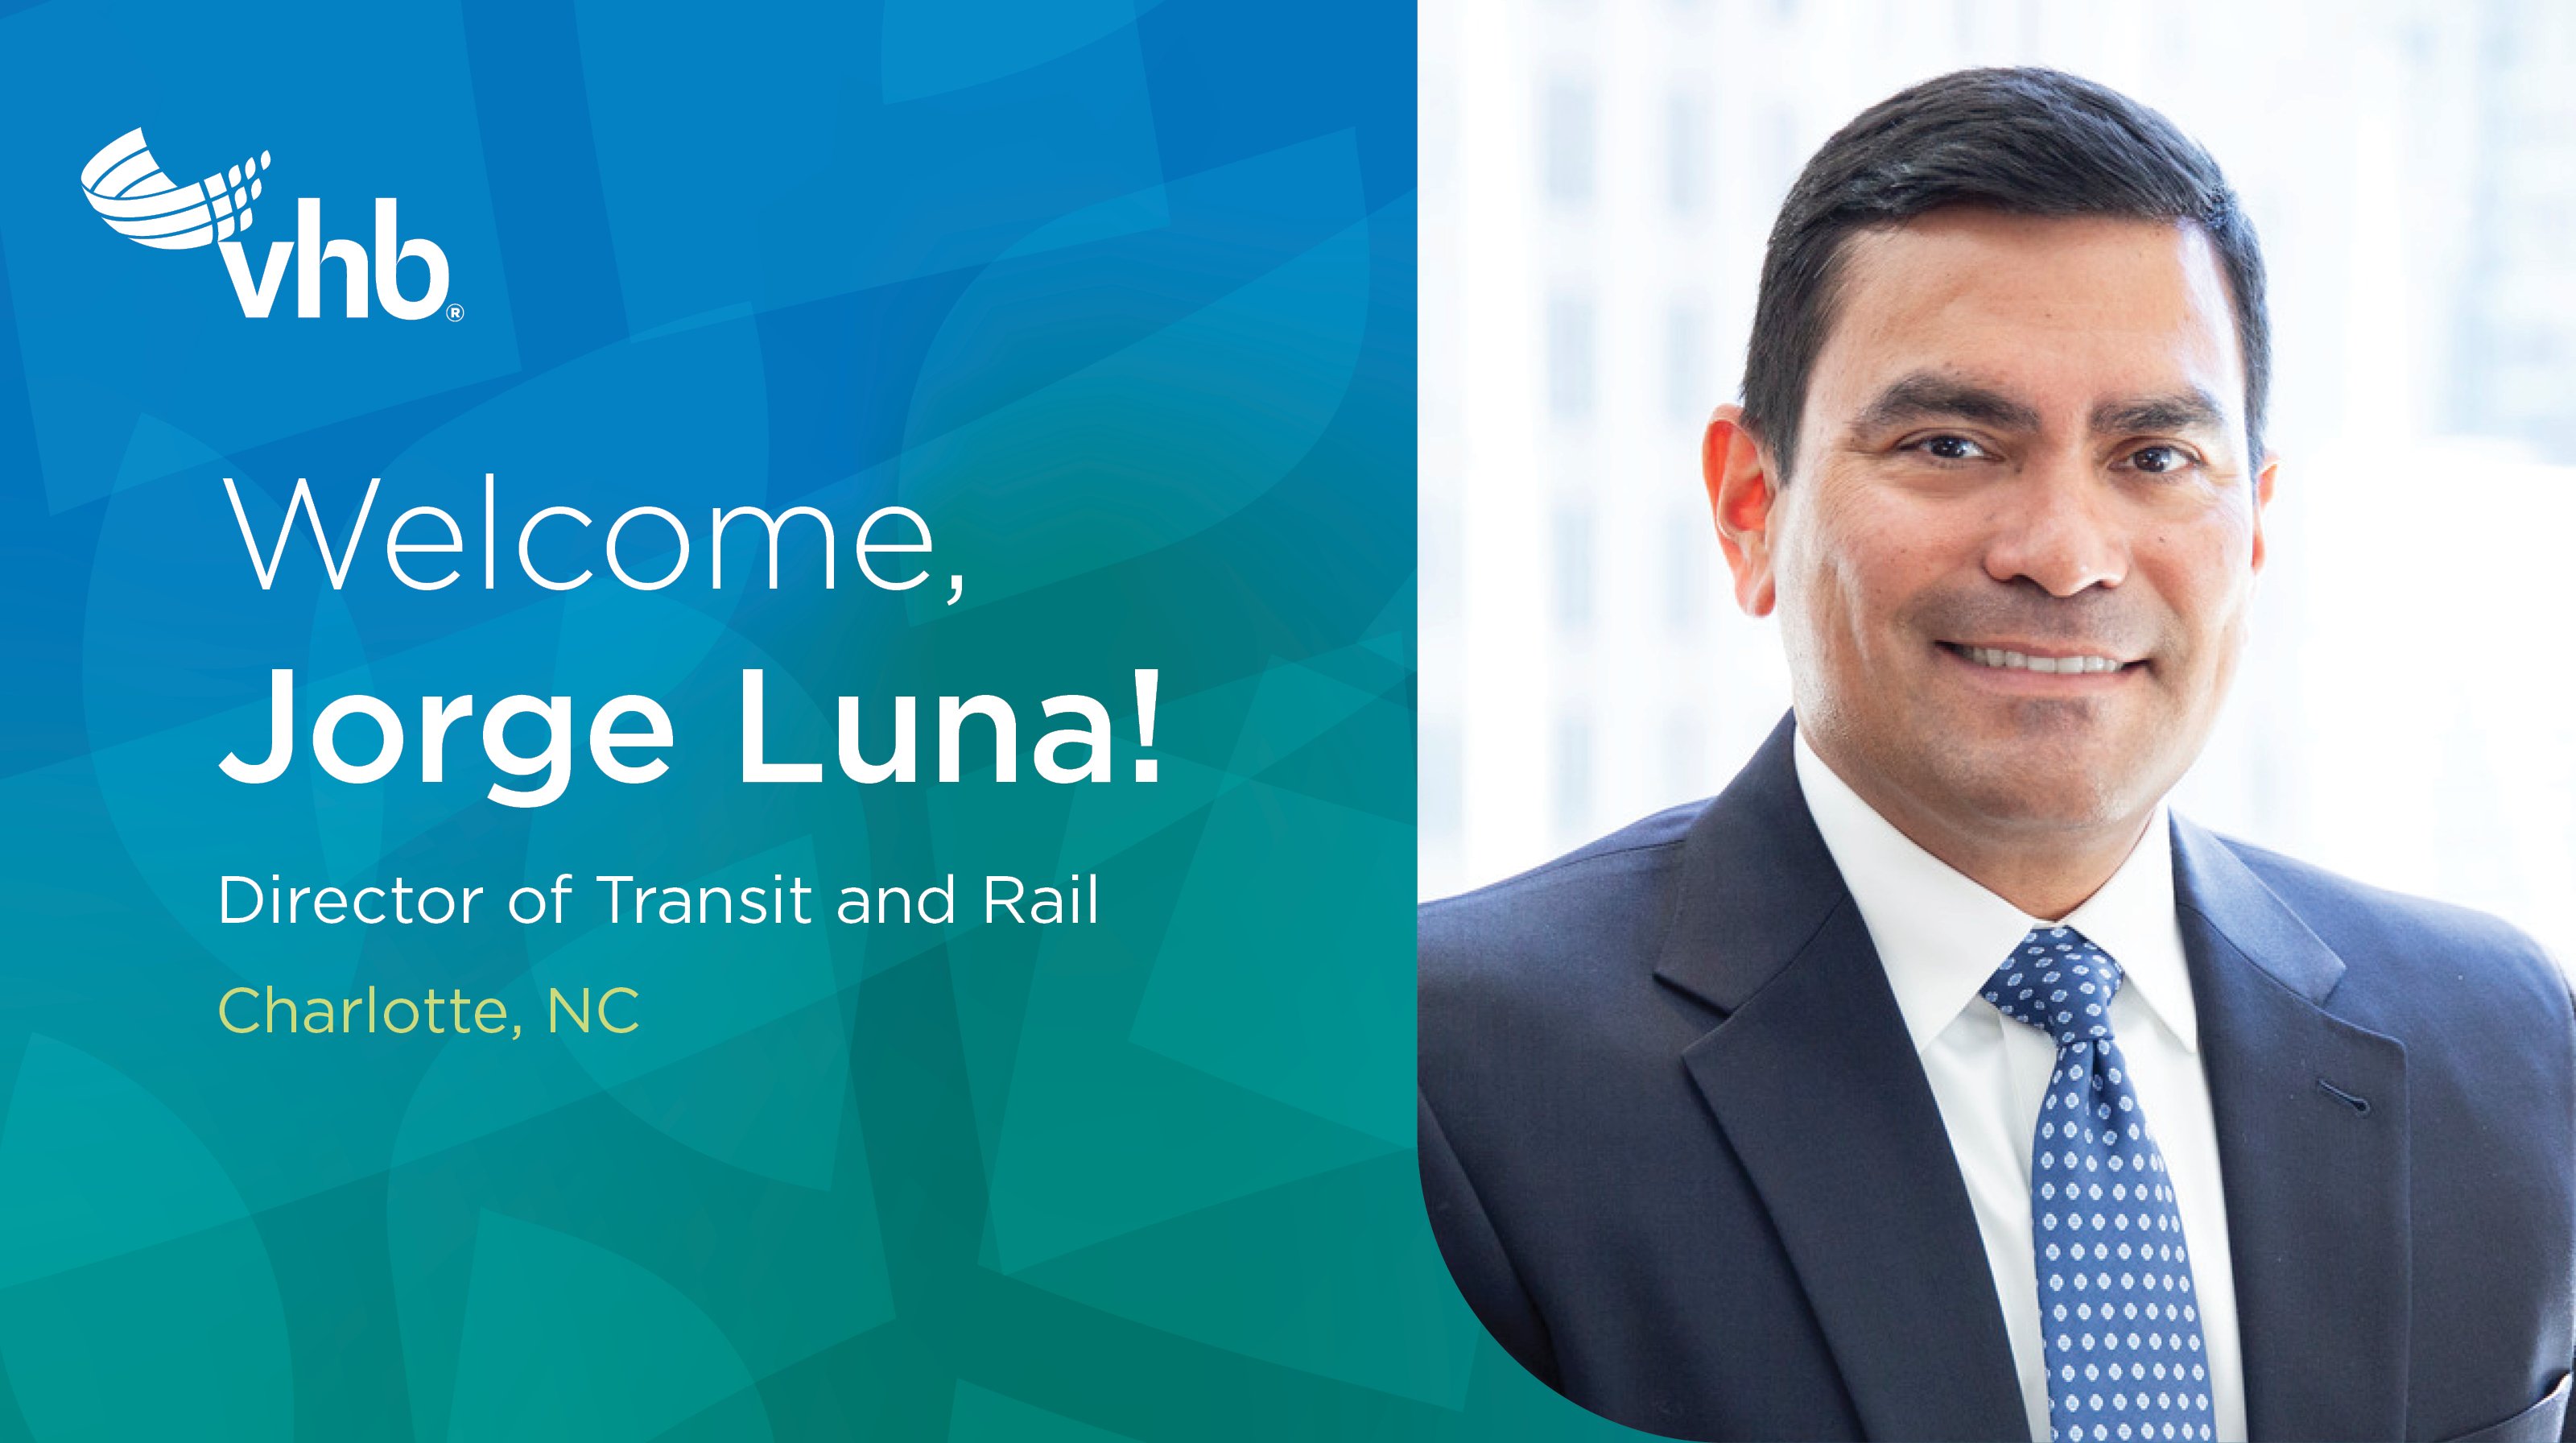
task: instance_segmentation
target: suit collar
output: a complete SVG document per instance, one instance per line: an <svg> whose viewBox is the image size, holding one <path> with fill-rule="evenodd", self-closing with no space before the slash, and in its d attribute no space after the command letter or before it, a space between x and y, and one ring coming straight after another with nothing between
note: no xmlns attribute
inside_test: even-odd
<svg viewBox="0 0 2576 1443"><path fill-rule="evenodd" d="M2251 1437L2285 1440L2404 1436L2411 1301L2407 1077L2404 1045L2326 1011L2347 970L2341 958L2222 841L2180 817L2173 823L2178 905L2201 1025L2202 1058L2218 1132Z"/></svg>
<svg viewBox="0 0 2576 1443"><path fill-rule="evenodd" d="M1785 716L1728 788L1707 806L1685 835L1677 903L1656 967L1657 978L1725 1013L1733 1013L1790 963L1835 910L1849 905L1849 897L1799 788L1792 755L1795 715Z"/></svg>
<svg viewBox="0 0 2576 1443"><path fill-rule="evenodd" d="M2340 958L2215 835L2178 815L2171 820L2178 909L2225 935L2234 951L2261 972L2309 1003L2323 1004L2339 985L2346 967Z"/></svg>
<svg viewBox="0 0 2576 1443"><path fill-rule="evenodd" d="M1826 1338L1866 1435L1879 1438L2022 1437L2029 1426L1972 1206L1879 958L1798 790L1785 720L1729 789L1706 809L1685 839L1682 889L1656 970L1662 980L1728 1015L1682 1059L1761 1198Z"/></svg>

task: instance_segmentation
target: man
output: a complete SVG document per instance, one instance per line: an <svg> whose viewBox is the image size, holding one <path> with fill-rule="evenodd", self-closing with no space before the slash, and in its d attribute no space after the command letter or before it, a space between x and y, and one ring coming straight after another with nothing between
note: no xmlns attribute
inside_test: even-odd
<svg viewBox="0 0 2576 1443"><path fill-rule="evenodd" d="M2215 163L2161 117L2102 87L2048 70L1981 70L1937 78L1873 107L1825 144L1785 200L1765 263L1740 407L1720 408L1704 438L1705 485L1741 606L1781 618L1795 711L1720 797L1657 816L1520 877L1422 911L1420 1165L1434 1232L1465 1298L1516 1360L1579 1403L1633 1426L1692 1438L2560 1438L2576 1341L2576 1014L2564 978L2527 938L2484 916L2369 889L2170 816L2163 798L2201 749L2242 648L2277 467L2261 444L2269 350L2257 243Z"/></svg>

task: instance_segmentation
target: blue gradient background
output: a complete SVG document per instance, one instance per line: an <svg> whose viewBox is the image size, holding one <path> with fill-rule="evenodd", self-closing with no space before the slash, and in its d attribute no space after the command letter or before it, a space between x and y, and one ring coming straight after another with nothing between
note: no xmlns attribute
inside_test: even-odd
<svg viewBox="0 0 2576 1443"><path fill-rule="evenodd" d="M0 416L10 680L0 718L0 1438L1392 1438L1608 1431L1518 1374L1458 1304L1422 1224L1412 1153L1414 28L1408 8L898 0L796 11L479 3L399 8L39 5L0 20ZM308 546L272 592L254 586L219 478L238 477L257 525L307 476L335 521L382 475L371 539L411 504L478 518L483 472L497 473L504 527L536 507L818 506L842 529L887 503L924 512L967 601L819 587L809 552L770 593L738 528L727 590L707 589L704 542L671 590L547 593L511 578L424 595L393 585L374 540L344 591L322 586ZM1098 928L601 929L591 908L563 927L220 927L217 875L511 884L607 871L674 881L910 882L945 872L1102 875ZM300 765L264 788L223 780L216 759L262 746L269 667L295 667L302 697L540 694L657 696L679 733L661 781L617 787L582 764L552 807L497 808L471 731L453 738L449 778L349 787ZM182 178L273 151L250 251L294 235L294 196L322 198L325 234L367 239L374 195L449 255L458 320L243 319L212 252L152 252L111 235L79 199L80 162L135 125ZM967 693L1099 695L1125 717L1132 668L1162 672L1152 786L1011 784L747 787L736 776L738 675L764 666L779 748L827 757L831 698ZM212 1004L237 978L297 993L463 987L535 1020L547 986L634 985L651 1021L631 1038L230 1037ZM549 566L595 565L566 527Z"/></svg>

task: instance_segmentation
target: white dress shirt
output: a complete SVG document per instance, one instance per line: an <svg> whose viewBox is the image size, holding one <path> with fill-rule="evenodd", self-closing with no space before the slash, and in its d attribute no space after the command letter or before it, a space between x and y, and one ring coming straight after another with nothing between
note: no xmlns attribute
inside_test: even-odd
<svg viewBox="0 0 2576 1443"><path fill-rule="evenodd" d="M2209 1094L2197 1050L2196 1016L2176 910L2167 812L2161 803L2137 847L2099 891L2063 919L2035 919L1923 850L1878 814L1816 755L1802 733L1795 742L1795 766L1810 812L1867 926L1940 1111L1982 1235L2034 1440L2052 1438L2033 1242L2031 1175L2034 1132L2057 1051L2047 1034L2006 1017L1979 993L2031 928L2073 926L2120 963L2125 980L2111 1008L2112 1028L2176 1193L2199 1305L2218 1439L2238 1443L2246 1437L2242 1367L2221 1174Z"/></svg>

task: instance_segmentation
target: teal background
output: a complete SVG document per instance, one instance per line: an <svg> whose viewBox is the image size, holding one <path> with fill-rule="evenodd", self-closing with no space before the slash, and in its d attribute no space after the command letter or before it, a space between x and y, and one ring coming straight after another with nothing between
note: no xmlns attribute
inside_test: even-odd
<svg viewBox="0 0 2576 1443"><path fill-rule="evenodd" d="M1503 1360L1456 1299L1423 1224L1412 1158L1414 18L1382 5L889 0L883 5L690 12L565 3L235 9L62 2L0 17L0 408L10 680L0 727L0 1438L1473 1438L1609 1432ZM345 591L321 586L308 543L272 592L253 584L219 478L238 478L256 526L307 476L335 524L383 476L370 539L410 504L476 517L490 470L505 519L572 504L604 522L630 506L815 505L847 536L880 504L922 511L966 602L820 586L809 552L768 592L738 528L725 591L708 589L703 544L671 590L541 592L503 560L499 588L399 589L365 549ZM277 929L216 924L217 875L513 885L564 871L700 883L799 873L821 885L1098 872L1098 928L603 929L589 907L566 925ZM176 176L274 151L252 249L293 236L292 196L323 198L326 234L360 236L375 194L448 254L460 320L242 318L212 252L151 252L108 233L78 196L80 162L136 124ZM462 728L441 785L406 767L375 787L329 782L306 760L264 788L224 780L217 759L262 748L269 667L297 669L303 722L330 695L572 694L577 716L621 691L660 698L679 735L664 779L618 787L580 762L561 802L516 812L482 800L491 772ZM751 788L737 778L739 671L764 666L777 749L828 758L832 697L1000 693L1023 712L1020 782ZM642 1032L511 1041L225 1035L213 1004L238 979L298 994L460 987L536 1020L549 985L638 987ZM1045 785L1027 770L1040 697L1087 692L1119 712L1124 774L1133 668L1161 670L1157 784ZM598 563L567 526L538 558L561 573Z"/></svg>

